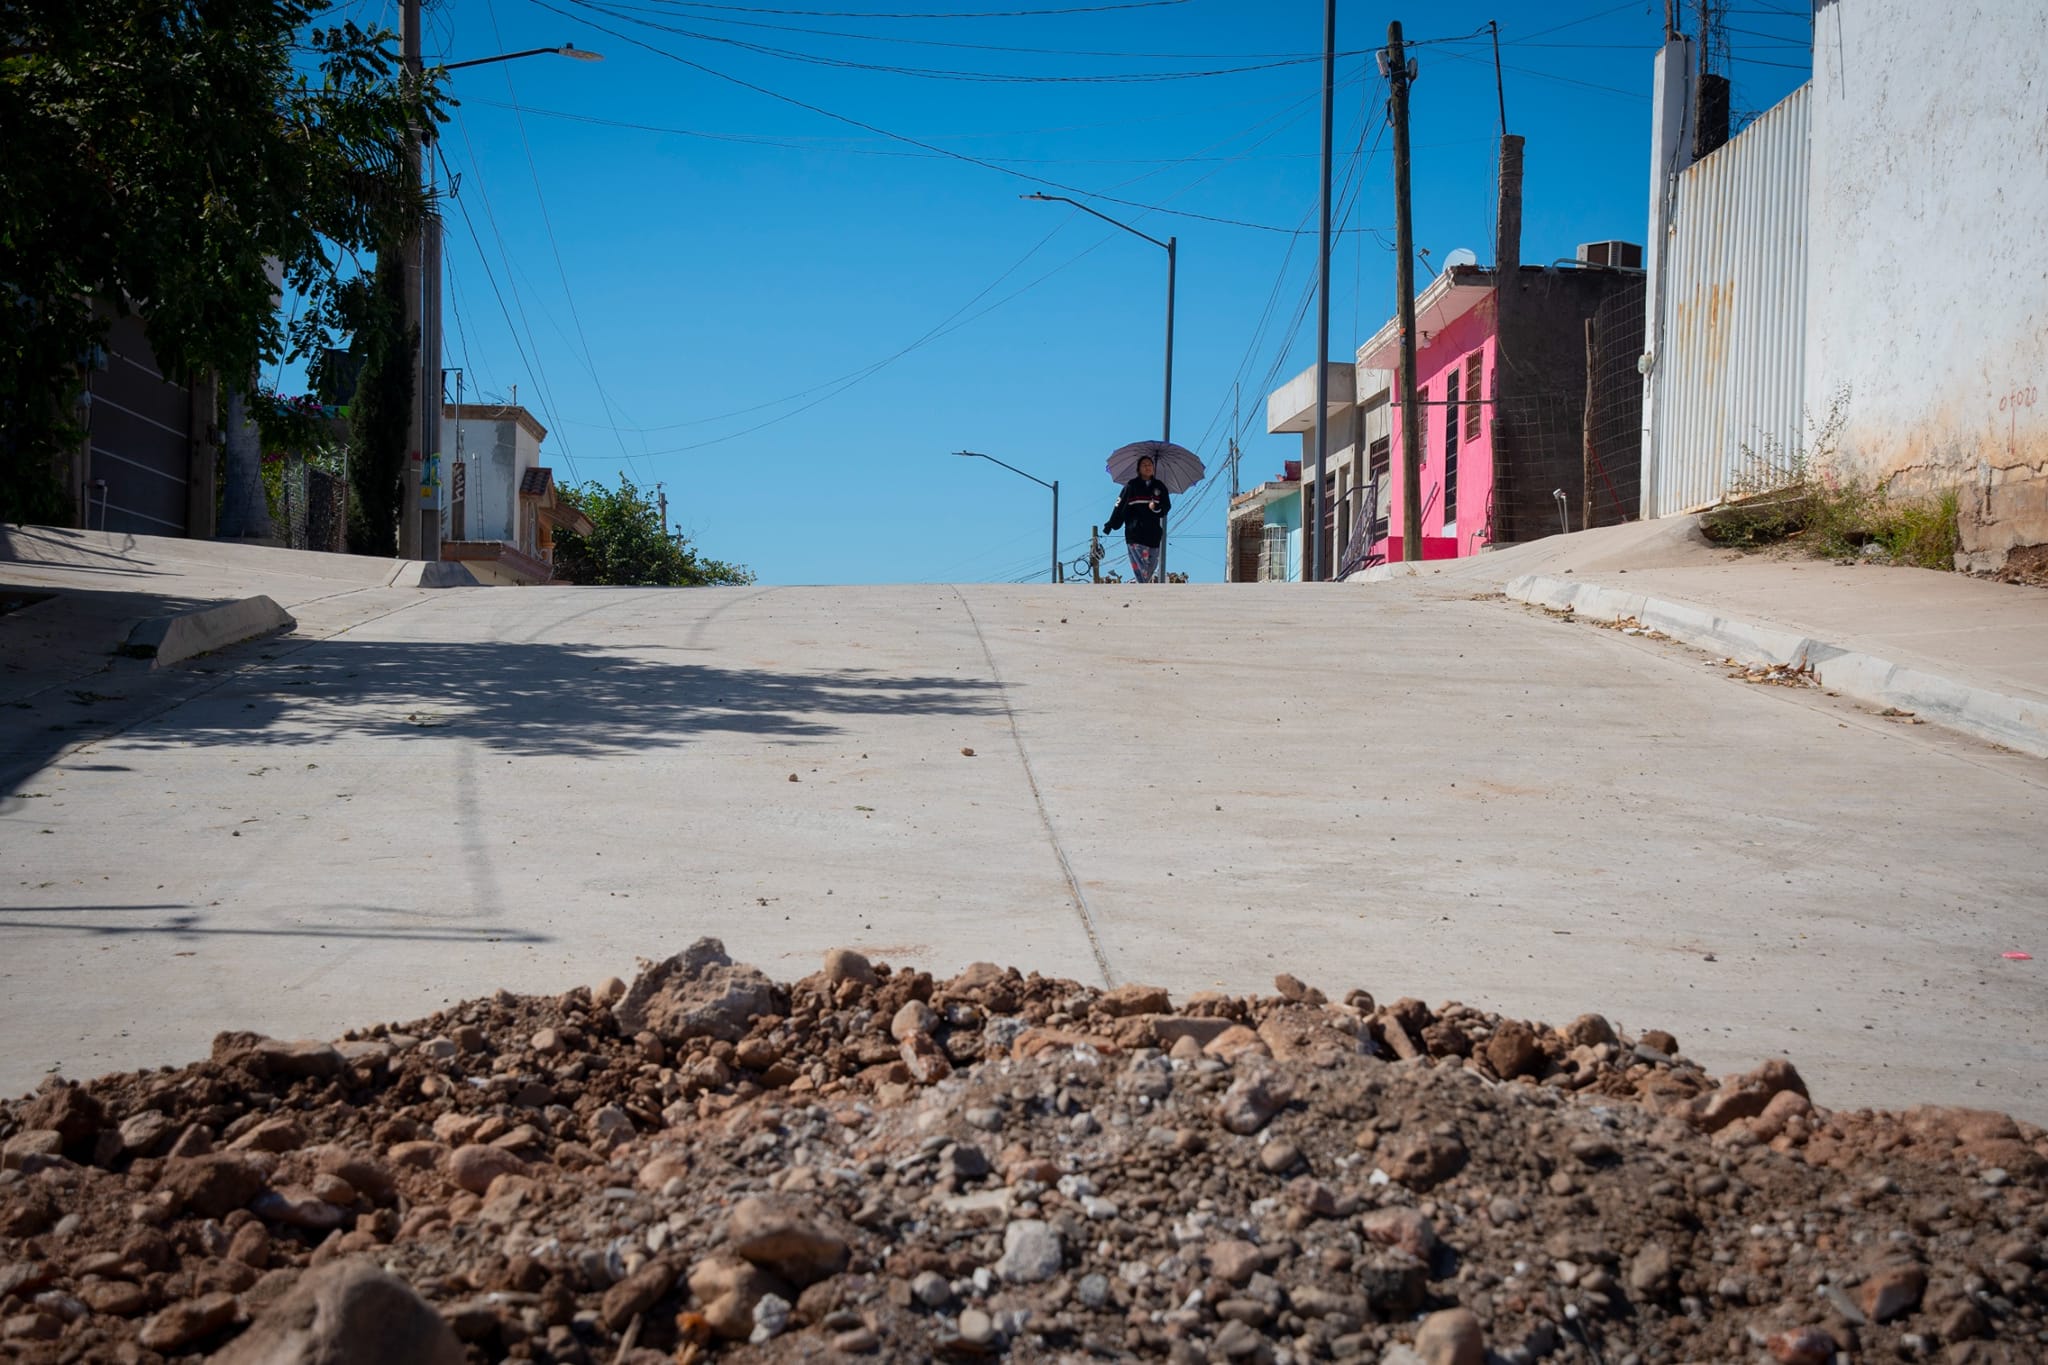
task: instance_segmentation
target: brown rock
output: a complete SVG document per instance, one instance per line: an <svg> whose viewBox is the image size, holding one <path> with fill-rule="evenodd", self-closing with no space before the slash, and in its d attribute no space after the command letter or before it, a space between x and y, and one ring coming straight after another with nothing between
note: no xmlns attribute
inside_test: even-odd
<svg viewBox="0 0 2048 1365"><path fill-rule="evenodd" d="M140 1285L120 1280L90 1280L79 1287L78 1296L93 1312L120 1317L132 1317L145 1311L149 1302L148 1292Z"/></svg>
<svg viewBox="0 0 2048 1365"><path fill-rule="evenodd" d="M1536 1030L1525 1021L1503 1019L1483 1046L1485 1059L1496 1075L1505 1080L1539 1074L1546 1061Z"/></svg>
<svg viewBox="0 0 2048 1365"><path fill-rule="evenodd" d="M1405 1133L1382 1145L1380 1152L1380 1164L1390 1177L1413 1189L1428 1189L1459 1170L1467 1160L1467 1151L1460 1139L1435 1134Z"/></svg>
<svg viewBox="0 0 2048 1365"><path fill-rule="evenodd" d="M1283 1080L1262 1074L1246 1074L1235 1079L1218 1104L1216 1112L1217 1120L1227 1130L1238 1135L1251 1135L1263 1129L1285 1106L1291 1097Z"/></svg>
<svg viewBox="0 0 2048 1365"><path fill-rule="evenodd" d="M603 1297L600 1311L604 1322L612 1331L621 1331L638 1315L644 1312L676 1286L680 1275L679 1267L670 1260L656 1259L608 1289Z"/></svg>
<svg viewBox="0 0 2048 1365"><path fill-rule="evenodd" d="M228 1293L215 1293L173 1304L148 1321L137 1336L142 1345L152 1350L165 1353L178 1351L228 1326L236 1317L237 1307L235 1296Z"/></svg>
<svg viewBox="0 0 2048 1365"><path fill-rule="evenodd" d="M271 1239L268 1229L260 1222L251 1221L239 1228L231 1238L227 1252L229 1258L258 1270L268 1268L271 1251Z"/></svg>
<svg viewBox="0 0 2048 1365"><path fill-rule="evenodd" d="M281 1153L297 1150L306 1144L308 1136L304 1127L291 1117L278 1117L259 1123L229 1144L228 1151L262 1151Z"/></svg>
<svg viewBox="0 0 2048 1365"><path fill-rule="evenodd" d="M824 956L823 970L829 984L836 987L847 981L854 981L863 986L871 987L877 984L878 978L868 958L862 954L850 948L839 947L828 950Z"/></svg>
<svg viewBox="0 0 2048 1365"><path fill-rule="evenodd" d="M1562 1032L1566 1042L1572 1046L1596 1047L1601 1045L1618 1046L1619 1040L1610 1022L1600 1014L1588 1013L1575 1018Z"/></svg>
<svg viewBox="0 0 2048 1365"><path fill-rule="evenodd" d="M1485 1355L1484 1336L1478 1319L1469 1308L1458 1307L1433 1313L1424 1320L1417 1333L1415 1349L1426 1365L1483 1365Z"/></svg>
<svg viewBox="0 0 2048 1365"><path fill-rule="evenodd" d="M1927 1286L1926 1270L1917 1264L1901 1263L1880 1268L1858 1287L1856 1298L1859 1307L1874 1322L1887 1322L1918 1307Z"/></svg>
<svg viewBox="0 0 2048 1365"><path fill-rule="evenodd" d="M1839 1345L1830 1334L1817 1327L1805 1327L1778 1332L1766 1338L1764 1343L1765 1349L1773 1359L1784 1365L1828 1365L1834 1358Z"/></svg>
<svg viewBox="0 0 2048 1365"><path fill-rule="evenodd" d="M1674 1036L1667 1031L1654 1029L1643 1032L1638 1039L1640 1043L1668 1056L1678 1056L1678 1043Z"/></svg>
<svg viewBox="0 0 2048 1365"><path fill-rule="evenodd" d="M705 1036L734 1043L746 1035L752 1018L785 1012L778 987L756 968L733 964L716 938L700 938L684 952L643 970L613 1012L628 1035L647 1029L669 1043Z"/></svg>
<svg viewBox="0 0 2048 1365"><path fill-rule="evenodd" d="M937 1016L924 1001L912 999L898 1009L891 1021L890 1034L898 1043L904 1043L915 1037L930 1035L937 1026Z"/></svg>
<svg viewBox="0 0 2048 1365"><path fill-rule="evenodd" d="M797 1291L767 1271L734 1255L717 1254L694 1263L688 1275L690 1290L702 1306L702 1313L711 1331L725 1340L744 1340L752 1333L754 1307L765 1294L775 1293L789 1300Z"/></svg>
<svg viewBox="0 0 2048 1365"><path fill-rule="evenodd" d="M338 1145L326 1145L311 1150L317 1172L341 1178L362 1195L380 1204L396 1196L397 1190L395 1177L385 1165L373 1157Z"/></svg>
<svg viewBox="0 0 2048 1365"><path fill-rule="evenodd" d="M265 1190L250 1202L249 1208L263 1219L289 1227L318 1232L332 1231L350 1221L347 1211L318 1197L310 1191L299 1187L289 1187L281 1190Z"/></svg>
<svg viewBox="0 0 2048 1365"><path fill-rule="evenodd" d="M1399 1248L1426 1264L1430 1262L1438 1245L1438 1238L1432 1222L1417 1209L1403 1206L1387 1206L1369 1211L1361 1220L1361 1230L1370 1242L1380 1245Z"/></svg>
<svg viewBox="0 0 2048 1365"><path fill-rule="evenodd" d="M262 1312L248 1330L214 1357L209 1365L463 1365L466 1353L447 1322L403 1281L363 1259L343 1259L309 1270Z"/></svg>
<svg viewBox="0 0 2048 1365"><path fill-rule="evenodd" d="M511 1152L485 1144L470 1144L456 1149L448 1155L446 1166L447 1177L460 1188L479 1195L487 1193L493 1181L502 1175L524 1175L528 1164Z"/></svg>
<svg viewBox="0 0 2048 1365"><path fill-rule="evenodd" d="M1095 1011L1114 1017L1171 1013L1172 1007L1169 993L1164 987L1126 984L1104 993L1094 1004Z"/></svg>
<svg viewBox="0 0 2048 1365"><path fill-rule="evenodd" d="M62 1080L53 1079L46 1082L21 1116L22 1126L28 1129L43 1129L57 1132L68 1149L88 1148L101 1129L107 1126L106 1114L101 1103L82 1087Z"/></svg>
<svg viewBox="0 0 2048 1365"><path fill-rule="evenodd" d="M442 1142L419 1140L409 1140L392 1145L386 1153L392 1165L401 1169L430 1169L439 1164L445 1159L450 1149Z"/></svg>
<svg viewBox="0 0 2048 1365"><path fill-rule="evenodd" d="M265 1189L266 1180L262 1171L247 1158L238 1154L221 1153L187 1158L173 1158L166 1162L157 1188L170 1194L175 1205L201 1217L221 1217L234 1210L245 1206Z"/></svg>
<svg viewBox="0 0 2048 1365"><path fill-rule="evenodd" d="M785 1202L751 1197L742 1200L734 1209L728 1225L728 1239L732 1252L800 1287L825 1279L844 1269L850 1253L847 1242L806 1213Z"/></svg>
<svg viewBox="0 0 2048 1365"><path fill-rule="evenodd" d="M62 1134L53 1129L30 1128L11 1136L0 1150L0 1167L11 1170L19 1170L33 1158L61 1156L64 1146Z"/></svg>
<svg viewBox="0 0 2048 1365"><path fill-rule="evenodd" d="M1232 1239L1211 1243L1203 1252L1212 1270L1218 1277L1234 1285L1244 1285L1263 1267L1263 1254L1257 1246L1245 1241Z"/></svg>
<svg viewBox="0 0 2048 1365"><path fill-rule="evenodd" d="M1270 1048L1253 1029L1240 1025L1232 1025L1204 1046L1205 1055L1233 1064L1248 1056L1271 1056Z"/></svg>

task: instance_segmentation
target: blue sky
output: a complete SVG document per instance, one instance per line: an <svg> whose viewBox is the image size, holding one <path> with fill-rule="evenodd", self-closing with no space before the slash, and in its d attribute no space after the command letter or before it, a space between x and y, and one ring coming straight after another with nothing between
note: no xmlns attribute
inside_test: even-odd
<svg viewBox="0 0 2048 1365"><path fill-rule="evenodd" d="M1298 441L1264 433L1264 393L1313 362L1321 4L1198 0L1093 8L1102 0L763 0L751 5L652 0L439 0L425 25L428 55L452 61L565 42L604 54L601 65L542 56L453 73L459 108L440 149L460 181L448 213L447 365L464 367L468 393L519 398L551 431L544 448L560 477L665 484L673 517L707 554L748 564L768 583L1001 580L1046 572L1049 500L1039 487L953 450L981 449L1062 486L1062 539L1074 554L1114 500L1102 461L1114 446L1159 435L1165 252L1063 205L1018 198L1040 188L1086 201L1155 237L1177 236L1180 260L1173 434L1220 470L1241 385L1245 485L1273 476ZM1396 17L1410 39L1454 39L1500 20L1508 128L1527 137L1523 259L1569 257L1580 240L1644 237L1651 57L1662 36L1662 4L1340 6L1336 166L1345 228L1333 256L1332 355L1344 358L1393 311L1390 141L1373 53ZM1489 262L1497 107L1491 49L1485 38L1422 45L1412 111L1416 242L1437 260L1462 245ZM1738 0L1726 20L1737 111L1765 109L1805 77L1807 17L1798 0ZM1221 476L1174 534L1173 567L1220 579L1225 499ZM335 12L396 24L390 0L352 0ZM994 18L991 11L1085 9Z"/></svg>

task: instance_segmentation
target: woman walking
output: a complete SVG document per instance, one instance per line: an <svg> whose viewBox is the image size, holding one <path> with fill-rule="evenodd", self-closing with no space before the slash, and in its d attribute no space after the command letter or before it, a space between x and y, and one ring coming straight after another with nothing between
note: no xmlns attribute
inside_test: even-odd
<svg viewBox="0 0 2048 1365"><path fill-rule="evenodd" d="M1157 582L1165 518L1171 507L1170 495L1164 483L1156 477L1156 465L1153 457L1145 456L1138 461L1136 476L1124 485L1113 513L1102 529L1106 535L1123 527L1134 581L1142 583Z"/></svg>

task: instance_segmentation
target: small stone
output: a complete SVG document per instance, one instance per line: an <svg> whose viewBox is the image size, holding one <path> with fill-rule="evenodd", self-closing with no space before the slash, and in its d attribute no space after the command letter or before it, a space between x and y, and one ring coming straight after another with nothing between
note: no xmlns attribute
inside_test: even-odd
<svg viewBox="0 0 2048 1365"><path fill-rule="evenodd" d="M1043 1282L1058 1274L1063 1262L1063 1250L1057 1232L1045 1221L1020 1218L1005 1227L1003 1254L996 1266L996 1274L1007 1283L1024 1284Z"/></svg>
<svg viewBox="0 0 2048 1365"><path fill-rule="evenodd" d="M1227 1360L1241 1360L1256 1356L1266 1345L1264 1337L1254 1328L1241 1321L1229 1321L1217 1334L1214 1340L1214 1351Z"/></svg>
<svg viewBox="0 0 2048 1365"><path fill-rule="evenodd" d="M849 980L871 987L877 983L878 978L868 958L851 948L837 947L829 950L824 954L823 969L827 980L834 988Z"/></svg>
<svg viewBox="0 0 2048 1365"><path fill-rule="evenodd" d="M1260 1074L1238 1076L1227 1090L1217 1108L1217 1120L1228 1131L1241 1135L1250 1135L1262 1129L1287 1103L1287 1093L1280 1083Z"/></svg>
<svg viewBox="0 0 2048 1365"><path fill-rule="evenodd" d="M148 1321L140 1331L138 1339L142 1345L152 1350L165 1353L177 1351L229 1325L236 1316L236 1301L233 1294L215 1293L173 1304Z"/></svg>
<svg viewBox="0 0 2048 1365"><path fill-rule="evenodd" d="M174 1158L166 1162L157 1187L171 1195L175 1205L197 1216L218 1218L246 1205L262 1191L266 1183L263 1173L243 1155L222 1153L186 1158Z"/></svg>
<svg viewBox="0 0 2048 1365"><path fill-rule="evenodd" d="M1269 1173L1280 1174L1288 1171L1301 1162L1301 1152L1294 1142L1284 1139L1277 1139L1266 1144L1260 1149L1259 1160L1262 1167Z"/></svg>
<svg viewBox="0 0 2048 1365"><path fill-rule="evenodd" d="M1108 1303L1110 1295L1110 1284L1106 1276L1099 1273L1092 1273L1081 1278L1076 1287L1076 1296L1083 1306L1093 1310L1103 1309Z"/></svg>
<svg viewBox="0 0 2048 1365"><path fill-rule="evenodd" d="M679 1277L678 1266L666 1260L658 1259L650 1262L609 1288L603 1296L600 1315L606 1326L614 1332L622 1331L636 1315L643 1313L676 1285Z"/></svg>
<svg viewBox="0 0 2048 1365"><path fill-rule="evenodd" d="M294 1187L281 1190L266 1190L251 1201L249 1208L263 1219L290 1227L319 1232L331 1231L349 1221L350 1215L343 1209L321 1199L308 1190Z"/></svg>
<svg viewBox="0 0 2048 1365"><path fill-rule="evenodd" d="M807 1286L836 1274L844 1268L851 1252L845 1240L788 1204L750 1196L735 1206L727 1229L732 1251L744 1259L773 1271L797 1286Z"/></svg>
<svg viewBox="0 0 2048 1365"><path fill-rule="evenodd" d="M776 1294L770 1293L764 1295L755 1303L752 1315L754 1326L749 1338L750 1344L761 1344L781 1334L786 1328L791 1317L792 1307L791 1302Z"/></svg>
<svg viewBox="0 0 2048 1365"><path fill-rule="evenodd" d="M1775 1333L1764 1339L1764 1348L1772 1359L1784 1365L1828 1365L1835 1357L1839 1345L1832 1335L1819 1327L1805 1327Z"/></svg>
<svg viewBox="0 0 2048 1365"><path fill-rule="evenodd" d="M1872 1322L1885 1322L1900 1316L1919 1305L1927 1285L1927 1273L1920 1265L1908 1263L1886 1266L1867 1278L1857 1290L1857 1302Z"/></svg>
<svg viewBox="0 0 2048 1365"><path fill-rule="evenodd" d="M1431 1260L1438 1245L1438 1238L1432 1222L1417 1209L1403 1206L1387 1206L1369 1211L1361 1220L1361 1229L1369 1241L1379 1245L1397 1247L1425 1263Z"/></svg>
<svg viewBox="0 0 2048 1365"><path fill-rule="evenodd" d="M1517 1020L1503 1020L1494 1030L1484 1046L1485 1061L1502 1080L1540 1073L1545 1059L1536 1031L1527 1023Z"/></svg>
<svg viewBox="0 0 2048 1365"><path fill-rule="evenodd" d="M563 1051L564 1046L560 1032L553 1027L539 1029L529 1040L529 1048L538 1054L551 1055Z"/></svg>
<svg viewBox="0 0 2048 1365"><path fill-rule="evenodd" d="M1416 1338L1415 1349L1426 1365L1484 1365L1485 1349L1483 1333L1477 1317L1467 1308L1459 1307L1433 1313L1423 1321Z"/></svg>
<svg viewBox="0 0 2048 1365"><path fill-rule="evenodd" d="M148 1155L175 1131L175 1124L160 1110L151 1109L132 1115L120 1124L118 1133L124 1152L135 1155Z"/></svg>
<svg viewBox="0 0 2048 1365"><path fill-rule="evenodd" d="M849 1354L866 1354L879 1349L880 1339L873 1329L862 1326L841 1333L834 1337L832 1345L836 1351Z"/></svg>
<svg viewBox="0 0 2048 1365"><path fill-rule="evenodd" d="M1262 1267L1264 1258L1258 1246L1245 1241L1233 1239L1210 1244L1204 1252L1212 1270L1218 1277L1234 1285L1245 1285Z"/></svg>
<svg viewBox="0 0 2048 1365"><path fill-rule="evenodd" d="M1632 1294L1644 1297L1662 1297L1670 1292L1674 1284L1675 1270L1671 1253L1661 1242L1652 1241L1645 1244L1631 1261L1627 1274L1627 1281Z"/></svg>
<svg viewBox="0 0 2048 1365"><path fill-rule="evenodd" d="M308 1136L303 1126L289 1116L266 1120L253 1127L229 1144L228 1151L261 1151L279 1153L294 1151L306 1145Z"/></svg>
<svg viewBox="0 0 2048 1365"><path fill-rule="evenodd" d="M147 1309L149 1299L147 1291L137 1284L120 1280L95 1280L86 1283L79 1288L79 1297L93 1311L111 1316L132 1317Z"/></svg>
<svg viewBox="0 0 2048 1365"><path fill-rule="evenodd" d="M292 1281L267 1277L246 1295L252 1307L262 1305L253 1324L211 1360L208 1365L420 1365L463 1365L466 1355L450 1324L403 1280L363 1258L345 1258L314 1267ZM230 1317L234 1301L228 1298Z"/></svg>
<svg viewBox="0 0 2048 1365"><path fill-rule="evenodd" d="M271 1238L268 1229L260 1222L253 1221L245 1224L232 1235L227 1252L228 1258L257 1270L265 1269L269 1266L271 1251Z"/></svg>
<svg viewBox="0 0 2048 1365"><path fill-rule="evenodd" d="M447 1158L446 1169L449 1179L460 1188L479 1195L486 1193L495 1179L502 1175L524 1175L528 1164L509 1151L485 1144L470 1144L455 1149Z"/></svg>
<svg viewBox="0 0 2048 1365"><path fill-rule="evenodd" d="M933 1309L941 1308L952 1300L953 1295L950 1283L945 1277L934 1271L927 1270L919 1273L910 1283L911 1294L916 1301L925 1307Z"/></svg>
<svg viewBox="0 0 2048 1365"><path fill-rule="evenodd" d="M937 1017L928 1004L923 1001L913 999L900 1007L891 1020L890 1029L891 1036L899 1043L908 1042L912 1037L932 1034L937 1025Z"/></svg>
<svg viewBox="0 0 2048 1365"><path fill-rule="evenodd" d="M1673 1035L1663 1030L1649 1030L1639 1036L1639 1044L1646 1046L1668 1057L1675 1057L1679 1051L1677 1041Z"/></svg>
<svg viewBox="0 0 2048 1365"><path fill-rule="evenodd" d="M994 1341L996 1334L994 1319L982 1309L970 1308L961 1313L958 1325L959 1334L963 1340L977 1347L985 1347Z"/></svg>
<svg viewBox="0 0 2048 1365"><path fill-rule="evenodd" d="M62 1134L52 1129L28 1129L9 1138L0 1150L0 1166L10 1170L19 1170L31 1157L56 1157L62 1154L64 1143Z"/></svg>
<svg viewBox="0 0 2048 1365"><path fill-rule="evenodd" d="M1094 1008L1101 1013L1116 1017L1168 1014L1172 1009L1168 991L1163 987L1128 984L1113 988L1096 1000Z"/></svg>

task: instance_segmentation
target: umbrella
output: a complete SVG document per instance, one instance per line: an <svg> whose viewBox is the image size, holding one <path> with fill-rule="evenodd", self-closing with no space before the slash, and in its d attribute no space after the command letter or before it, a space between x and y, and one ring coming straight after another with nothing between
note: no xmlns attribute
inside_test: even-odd
<svg viewBox="0 0 2048 1365"><path fill-rule="evenodd" d="M1155 476L1163 482L1170 493L1181 494L1204 478L1206 468L1198 455L1182 446L1167 441L1147 440L1120 447L1108 459L1105 470L1120 485L1136 477L1139 459L1150 456L1155 462Z"/></svg>

